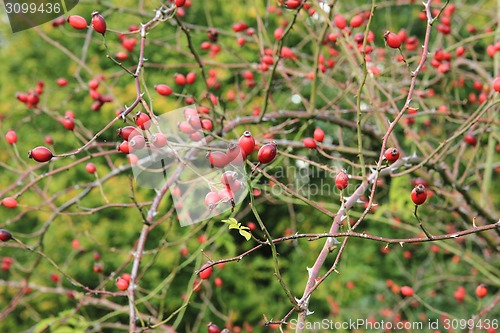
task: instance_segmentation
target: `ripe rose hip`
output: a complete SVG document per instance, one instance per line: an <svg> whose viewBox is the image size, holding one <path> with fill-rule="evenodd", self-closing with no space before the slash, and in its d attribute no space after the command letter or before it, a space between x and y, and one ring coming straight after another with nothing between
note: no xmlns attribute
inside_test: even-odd
<svg viewBox="0 0 500 333"><path fill-rule="evenodd" d="M475 291L478 298L484 298L487 294L488 290L486 286L487 285L481 284L477 286Z"/></svg>
<svg viewBox="0 0 500 333"><path fill-rule="evenodd" d="M68 84L68 80L64 78L59 78L56 80L56 84L61 87L63 87L67 85Z"/></svg>
<svg viewBox="0 0 500 333"><path fill-rule="evenodd" d="M388 31L384 34L384 38L386 42L389 47L397 49L398 48L401 46L401 40L397 34Z"/></svg>
<svg viewBox="0 0 500 333"><path fill-rule="evenodd" d="M415 186L411 193L411 198L415 205L420 205L424 203L426 201L427 197L427 192L425 187L421 184Z"/></svg>
<svg viewBox="0 0 500 333"><path fill-rule="evenodd" d="M227 154L223 152L218 151L214 151L209 153L208 154L209 161L212 167L220 168L224 168L229 162L229 160Z"/></svg>
<svg viewBox="0 0 500 333"><path fill-rule="evenodd" d="M412 288L408 286L402 286L400 290L401 294L405 297L410 297L414 295L414 292Z"/></svg>
<svg viewBox="0 0 500 333"><path fill-rule="evenodd" d="M118 131L118 135L123 139L127 141L130 139L132 134L132 137L139 134L138 130L135 127L131 126L125 126L127 127L120 128Z"/></svg>
<svg viewBox="0 0 500 333"><path fill-rule="evenodd" d="M209 131L211 131L213 128L213 124L211 120L207 119L203 119L201 122L201 127L206 130Z"/></svg>
<svg viewBox="0 0 500 333"><path fill-rule="evenodd" d="M76 15L72 15L67 18L68 23L75 29L79 30L83 30L87 28L87 24L86 20L82 16Z"/></svg>
<svg viewBox="0 0 500 333"><path fill-rule="evenodd" d="M73 131L75 127L75 123L73 118L67 116L63 118L62 123L65 128L70 131Z"/></svg>
<svg viewBox="0 0 500 333"><path fill-rule="evenodd" d="M53 156L52 152L47 148L42 146L39 146L28 152L28 157L33 159L38 162L47 162L51 160Z"/></svg>
<svg viewBox="0 0 500 333"><path fill-rule="evenodd" d="M161 148L165 146L166 145L168 140L167 140L166 136L161 133L154 133L150 138L150 142L153 146L157 148Z"/></svg>
<svg viewBox="0 0 500 333"><path fill-rule="evenodd" d="M398 149L394 148L388 148L385 152L384 154L387 161L392 162L394 162L398 160L400 156Z"/></svg>
<svg viewBox="0 0 500 333"><path fill-rule="evenodd" d="M140 112L139 111L136 115L135 120L136 125L140 127L142 130L146 130L150 128L151 124L151 120L148 114Z"/></svg>
<svg viewBox="0 0 500 333"><path fill-rule="evenodd" d="M314 139L309 137L302 139L303 144L306 148L313 149L317 148L317 145Z"/></svg>
<svg viewBox="0 0 500 333"><path fill-rule="evenodd" d="M92 25L95 31L103 35L105 34L106 30L106 23L104 18L99 12L95 11L92 14Z"/></svg>
<svg viewBox="0 0 500 333"><path fill-rule="evenodd" d="M215 192L211 191L210 193L209 191L205 197L205 203L208 209L212 210L221 200L222 199L218 193L219 192Z"/></svg>
<svg viewBox="0 0 500 333"><path fill-rule="evenodd" d="M91 163L87 163L86 166L86 170L87 172L92 174L96 172L96 168L95 164Z"/></svg>
<svg viewBox="0 0 500 333"><path fill-rule="evenodd" d="M1 202L1 204L8 208L12 208L10 209L16 208L18 204L17 200L13 197L5 197Z"/></svg>
<svg viewBox="0 0 500 333"><path fill-rule="evenodd" d="M11 145L16 143L18 139L16 132L13 130L8 130L5 136L6 139L9 144L11 144Z"/></svg>
<svg viewBox="0 0 500 333"><path fill-rule="evenodd" d="M320 128L316 128L314 132L314 139L318 142L323 142L325 135L324 131Z"/></svg>
<svg viewBox="0 0 500 333"><path fill-rule="evenodd" d="M186 76L186 83L190 85L194 83L195 83L196 79L196 73L194 72L189 72Z"/></svg>
<svg viewBox="0 0 500 333"><path fill-rule="evenodd" d="M183 7L185 5L186 1L187 0L175 0L175 2L174 2L177 7Z"/></svg>
<svg viewBox="0 0 500 333"><path fill-rule="evenodd" d="M179 73L178 73L174 75L174 79L177 85L178 84L180 86L184 86L186 83L186 79L184 75Z"/></svg>
<svg viewBox="0 0 500 333"><path fill-rule="evenodd" d="M207 264L203 265L201 269L200 270L199 275L201 279L205 280L209 278L212 274L213 268L212 266L208 267L209 266L208 262ZM207 267L209 268L206 268Z"/></svg>
<svg viewBox="0 0 500 333"><path fill-rule="evenodd" d="M130 153L130 149L128 141L123 141L117 148L117 150L123 153L128 154Z"/></svg>
<svg viewBox="0 0 500 333"><path fill-rule="evenodd" d="M12 236L10 232L4 229L0 229L0 241L5 242L6 242L12 239Z"/></svg>
<svg viewBox="0 0 500 333"><path fill-rule="evenodd" d="M477 144L477 140L475 135L471 133L467 133L464 137L464 141L468 144L472 146L475 146Z"/></svg>
<svg viewBox="0 0 500 333"><path fill-rule="evenodd" d="M336 14L334 18L334 23L337 27L338 28L342 30L343 29L347 26L347 23L345 17L339 14Z"/></svg>
<svg viewBox="0 0 500 333"><path fill-rule="evenodd" d="M155 85L154 87L158 94L162 95L163 96L167 96L171 95L173 91L172 90L168 85L164 84L158 84L160 85Z"/></svg>
<svg viewBox="0 0 500 333"><path fill-rule="evenodd" d="M119 290L124 291L128 289L129 284L130 283L121 277L119 277L116 281L116 285Z"/></svg>
<svg viewBox="0 0 500 333"><path fill-rule="evenodd" d="M246 157L244 150L238 145L231 143L228 147L226 152L229 162L235 163L238 164L242 164ZM239 158L241 155L241 159Z"/></svg>
<svg viewBox="0 0 500 333"><path fill-rule="evenodd" d="M212 323L209 323L207 327L207 332L210 333L221 333L221 332L220 328L216 325Z"/></svg>
<svg viewBox="0 0 500 333"><path fill-rule="evenodd" d="M497 76L494 80L492 86L493 84L493 88L496 92L500 92L500 76Z"/></svg>
<svg viewBox="0 0 500 333"><path fill-rule="evenodd" d="M245 154L245 156L249 156L255 149L255 140L250 132L251 131L245 131L241 137L239 139L238 144Z"/></svg>
<svg viewBox="0 0 500 333"><path fill-rule="evenodd" d="M342 169L338 171L335 181L336 187L340 190L347 188L349 180L349 177L346 171Z"/></svg>
<svg viewBox="0 0 500 333"><path fill-rule="evenodd" d="M263 145L259 150L258 153L258 159L260 163L265 164L272 162L275 158L277 154L277 144L274 142Z"/></svg>

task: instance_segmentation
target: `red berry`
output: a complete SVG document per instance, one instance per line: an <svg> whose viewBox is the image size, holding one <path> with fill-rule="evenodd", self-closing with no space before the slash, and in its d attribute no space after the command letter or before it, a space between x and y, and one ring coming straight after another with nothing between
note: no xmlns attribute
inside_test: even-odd
<svg viewBox="0 0 500 333"><path fill-rule="evenodd" d="M493 88L496 92L500 92L500 76L497 76L493 81Z"/></svg>
<svg viewBox="0 0 500 333"><path fill-rule="evenodd" d="M68 23L75 29L79 30L83 30L87 28L87 24L86 19L78 15L72 15L67 18Z"/></svg>
<svg viewBox="0 0 500 333"><path fill-rule="evenodd" d="M317 146L316 142L313 138L307 137L308 138L304 138L302 141L305 147L311 149L315 149Z"/></svg>
<svg viewBox="0 0 500 333"><path fill-rule="evenodd" d="M334 18L334 23L337 27L338 28L342 30L343 29L347 26L347 23L345 17L339 14L336 14Z"/></svg>
<svg viewBox="0 0 500 333"><path fill-rule="evenodd" d="M207 264L203 265L201 269L200 270L199 275L201 279L205 280L209 278L212 274L213 268L212 266L208 267L209 266L208 262ZM206 268L207 267L209 268Z"/></svg>
<svg viewBox="0 0 500 333"><path fill-rule="evenodd" d="M464 137L464 141L468 144L472 146L475 146L477 144L477 140L475 135L471 133L467 133Z"/></svg>
<svg viewBox="0 0 500 333"><path fill-rule="evenodd" d="M211 191L210 193L209 191L205 197L205 203L208 209L213 209L221 200L222 199L218 193L219 192L215 192Z"/></svg>
<svg viewBox="0 0 500 333"><path fill-rule="evenodd" d="M130 283L131 279L131 275L128 273L123 273L121 276L121 278L125 280L126 281L128 282L126 283Z"/></svg>
<svg viewBox="0 0 500 333"><path fill-rule="evenodd" d="M245 131L241 137L239 139L238 144L243 151L244 151L246 156L249 156L255 149L255 140L250 132L251 131Z"/></svg>
<svg viewBox="0 0 500 333"><path fill-rule="evenodd" d="M211 120L207 119L203 119L201 122L201 124L202 128L208 131L211 131L213 128L213 124Z"/></svg>
<svg viewBox="0 0 500 333"><path fill-rule="evenodd" d="M8 208L12 208L10 209L16 208L18 204L17 200L13 197L5 197L1 202L1 204Z"/></svg>
<svg viewBox="0 0 500 333"><path fill-rule="evenodd" d="M11 144L11 145L16 143L18 139L16 132L13 130L8 130L5 136L6 139L9 144Z"/></svg>
<svg viewBox="0 0 500 333"><path fill-rule="evenodd" d="M136 115L135 120L136 125L140 127L142 130L146 130L150 128L151 124L151 120L148 114L140 112L139 111Z"/></svg>
<svg viewBox="0 0 500 333"><path fill-rule="evenodd" d="M353 28L361 26L362 22L363 24L363 20L364 20L362 15L356 15L351 19L350 24L352 28L353 26Z"/></svg>
<svg viewBox="0 0 500 333"><path fill-rule="evenodd" d="M231 143L228 147L226 152L228 159L229 162L233 162L238 163L243 162L244 159L245 161L246 155L244 151L240 146L233 143ZM241 159L239 158L241 155Z"/></svg>
<svg viewBox="0 0 500 333"><path fill-rule="evenodd" d="M426 201L427 197L427 192L425 187L421 184L415 186L411 193L411 198L415 205L420 205L424 203Z"/></svg>
<svg viewBox="0 0 500 333"><path fill-rule="evenodd" d="M214 151L209 153L208 154L209 161L212 166L213 167L220 168L224 168L229 162L228 155L223 152L218 151Z"/></svg>
<svg viewBox="0 0 500 333"><path fill-rule="evenodd" d="M226 171L221 175L221 179L220 180L222 184L232 186L236 180L237 178L237 173L234 171Z"/></svg>
<svg viewBox="0 0 500 333"><path fill-rule="evenodd" d="M118 131L118 135L123 139L127 141L131 138L139 134L138 130L135 127L131 126L125 126L127 127L120 128Z"/></svg>
<svg viewBox="0 0 500 333"><path fill-rule="evenodd" d="M258 154L258 158L259 162L264 164L272 162L275 158L277 154L277 143L273 142L271 143L266 144L259 149Z"/></svg>
<svg viewBox="0 0 500 333"><path fill-rule="evenodd" d="M316 128L314 132L314 139L318 142L323 142L325 135L324 131L320 128Z"/></svg>
<svg viewBox="0 0 500 333"><path fill-rule="evenodd" d="M46 162L51 160L53 156L52 152L47 148L42 146L39 146L28 152L28 157L33 159L38 162Z"/></svg>
<svg viewBox="0 0 500 333"><path fill-rule="evenodd" d="M220 277L216 277L214 280L214 282L215 286L220 287L223 285L223 281Z"/></svg>
<svg viewBox="0 0 500 333"><path fill-rule="evenodd" d="M64 127L68 130L73 131L75 127L75 123L73 118L67 116L63 118L62 123Z"/></svg>
<svg viewBox="0 0 500 333"><path fill-rule="evenodd" d="M335 181L336 187L340 190L347 188L349 180L349 177L345 170L341 169L337 174Z"/></svg>
<svg viewBox="0 0 500 333"><path fill-rule="evenodd" d="M116 281L116 286L119 290L124 291L128 289L129 284L130 283L121 277L119 277Z"/></svg>
<svg viewBox="0 0 500 333"><path fill-rule="evenodd" d="M96 166L92 163L87 163L86 166L86 170L87 172L92 174L96 172Z"/></svg>
<svg viewBox="0 0 500 333"><path fill-rule="evenodd" d="M176 83L177 84L181 86L184 86L186 83L186 79L184 75L182 74L177 73L176 75L175 73L174 79Z"/></svg>
<svg viewBox="0 0 500 333"><path fill-rule="evenodd" d="M410 297L414 295L414 292L412 288L408 286L402 286L400 290L401 294L405 297Z"/></svg>
<svg viewBox="0 0 500 333"><path fill-rule="evenodd" d="M68 80L64 78L59 78L56 80L56 84L61 87L63 87L67 85L68 84Z"/></svg>
<svg viewBox="0 0 500 333"><path fill-rule="evenodd" d="M175 2L174 2L177 7L183 7L185 5L186 1L187 0L175 0Z"/></svg>
<svg viewBox="0 0 500 333"><path fill-rule="evenodd" d="M482 284L481 284L476 287L476 296L479 298L484 298L487 294L488 291L486 285Z"/></svg>
<svg viewBox="0 0 500 333"><path fill-rule="evenodd" d="M127 141L123 141L118 147L117 150L123 153L128 154L130 153L130 149L129 144Z"/></svg>
<svg viewBox="0 0 500 333"><path fill-rule="evenodd" d="M395 49L400 47L401 45L401 40L399 36L396 34L388 31L384 34L384 38L388 46Z"/></svg>
<svg viewBox="0 0 500 333"><path fill-rule="evenodd" d="M207 327L207 332L210 333L219 333L221 332L220 328L216 325L212 323L209 323Z"/></svg>
<svg viewBox="0 0 500 333"><path fill-rule="evenodd" d="M178 126L179 130L183 133L189 135L196 132L196 130L192 127L190 123L186 121L183 121L178 124Z"/></svg>
<svg viewBox="0 0 500 333"><path fill-rule="evenodd" d="M167 139L162 133L155 133L157 134L153 134L150 138L150 142L153 146L157 148L161 148L165 146L166 145L168 140Z"/></svg>
<svg viewBox="0 0 500 333"><path fill-rule="evenodd" d="M194 72L189 72L186 76L186 83L190 85L194 83L195 83L196 79L196 73Z"/></svg>
<svg viewBox="0 0 500 333"><path fill-rule="evenodd" d="M0 229L0 241L4 242L8 241L12 239L12 236L10 232L4 229Z"/></svg>
<svg viewBox="0 0 500 333"><path fill-rule="evenodd" d="M105 34L106 30L106 23L104 17L96 11L95 10L92 14L92 25L95 31L103 35Z"/></svg>
<svg viewBox="0 0 500 333"><path fill-rule="evenodd" d="M141 149L145 147L146 142L144 136L140 135L136 135L131 139L129 141L129 148L130 152L133 152Z"/></svg>
<svg viewBox="0 0 500 333"><path fill-rule="evenodd" d="M388 148L385 152L384 154L387 161L392 162L398 161L400 154L397 148Z"/></svg>
<svg viewBox="0 0 500 333"><path fill-rule="evenodd" d="M88 88L91 90L95 90L97 89L99 85L99 81L97 79L93 79L88 82Z"/></svg>
<svg viewBox="0 0 500 333"><path fill-rule="evenodd" d="M168 85L164 84L154 85L155 90L161 95L163 96L167 96L171 95L173 91L172 90Z"/></svg>

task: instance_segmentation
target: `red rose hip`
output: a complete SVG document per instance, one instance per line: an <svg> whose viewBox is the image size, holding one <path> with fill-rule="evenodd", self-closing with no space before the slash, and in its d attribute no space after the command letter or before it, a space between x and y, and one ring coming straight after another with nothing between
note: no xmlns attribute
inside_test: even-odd
<svg viewBox="0 0 500 333"><path fill-rule="evenodd" d="M384 34L384 38L388 46L395 49L399 48L401 45L401 40L399 36L396 34L388 31Z"/></svg>
<svg viewBox="0 0 500 333"><path fill-rule="evenodd" d="M68 23L75 29L79 30L83 30L87 28L87 24L86 20L82 16L76 15L72 15L67 18Z"/></svg>
<svg viewBox="0 0 500 333"><path fill-rule="evenodd" d="M95 11L92 14L92 26L96 32L100 33L100 34L104 35L106 31L106 23L104 18L99 12Z"/></svg>
<svg viewBox="0 0 500 333"><path fill-rule="evenodd" d="M349 178L347 172L344 170L340 170L337 174L335 181L336 187L340 190L347 188L349 180Z"/></svg>
<svg viewBox="0 0 500 333"><path fill-rule="evenodd" d="M275 158L277 154L277 143L273 142L271 143L266 144L259 149L258 154L258 159L260 163L265 164L272 162Z"/></svg>
<svg viewBox="0 0 500 333"><path fill-rule="evenodd" d="M243 151L245 152L245 156L247 156L251 154L255 149L255 140L250 132L251 131L245 131L241 137L239 139L238 144Z"/></svg>
<svg viewBox="0 0 500 333"><path fill-rule="evenodd" d="M385 152L384 154L387 161L392 162L398 161L400 154L397 148L388 148Z"/></svg>
<svg viewBox="0 0 500 333"><path fill-rule="evenodd" d="M38 162L47 162L51 160L53 156L52 152L47 148L42 146L39 146L28 152L28 157L33 159Z"/></svg>
<svg viewBox="0 0 500 333"><path fill-rule="evenodd" d="M427 192L425 187L421 184L415 186L411 193L411 198L415 205L420 205L424 203L426 201L427 197Z"/></svg>

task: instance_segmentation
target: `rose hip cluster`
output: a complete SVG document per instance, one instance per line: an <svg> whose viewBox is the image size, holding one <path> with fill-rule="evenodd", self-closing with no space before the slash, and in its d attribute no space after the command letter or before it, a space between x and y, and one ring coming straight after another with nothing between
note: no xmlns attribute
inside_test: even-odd
<svg viewBox="0 0 500 333"><path fill-rule="evenodd" d="M35 108L37 107L40 100L40 95L42 95L44 86L45 85L43 81L39 81L36 86L35 90L30 90L26 93L18 93L16 94L16 98L21 102L25 104L27 108L32 109L30 108Z"/></svg>
<svg viewBox="0 0 500 333"><path fill-rule="evenodd" d="M223 169L229 165L236 166L240 166L244 164L245 159L253 153L256 147L255 139L249 131L245 131L238 140L238 144L231 143L225 152L221 151L211 151L207 155L210 165L214 168ZM234 207L235 197L235 193L237 193L243 188L243 183L238 179L239 175L236 171L229 170L224 171L220 179L220 184L223 184L223 189L218 191L212 189L205 197L205 203L208 209L212 210L221 203L231 203ZM266 164L272 162L275 158L277 154L277 145L274 141L260 147L257 157L259 162L256 167L261 164Z"/></svg>

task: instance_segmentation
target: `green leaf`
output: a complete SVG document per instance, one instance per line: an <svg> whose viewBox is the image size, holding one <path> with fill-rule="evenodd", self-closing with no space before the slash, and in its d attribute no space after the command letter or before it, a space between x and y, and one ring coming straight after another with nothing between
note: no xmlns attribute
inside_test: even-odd
<svg viewBox="0 0 500 333"><path fill-rule="evenodd" d="M228 219L222 220L220 221L226 223L231 224L236 224L239 222L234 218L230 218Z"/></svg>
<svg viewBox="0 0 500 333"><path fill-rule="evenodd" d="M247 241L250 240L251 236L251 233L247 231L240 229L239 231L240 235L242 235Z"/></svg>
<svg viewBox="0 0 500 333"><path fill-rule="evenodd" d="M240 229L238 225L236 224L231 224L230 226L229 224L229 229L238 229L239 230Z"/></svg>

